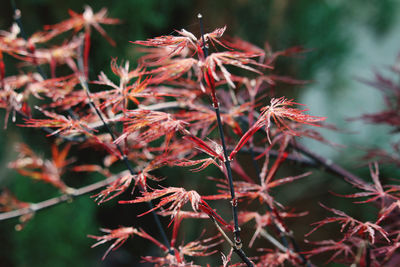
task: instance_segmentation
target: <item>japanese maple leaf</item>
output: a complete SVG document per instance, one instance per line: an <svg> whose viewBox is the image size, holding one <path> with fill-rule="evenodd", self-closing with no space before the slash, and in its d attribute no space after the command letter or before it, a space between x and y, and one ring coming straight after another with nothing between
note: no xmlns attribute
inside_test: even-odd
<svg viewBox="0 0 400 267"><path fill-rule="evenodd" d="M137 175L132 175L127 171L120 175L121 176L111 183L104 189L100 192L92 196L98 204L101 204L114 198L126 191L134 180L135 180L136 176Z"/></svg>
<svg viewBox="0 0 400 267"><path fill-rule="evenodd" d="M195 190L187 191L183 188L171 187L166 188L158 189L150 192L142 192L142 197L133 200L127 201L119 201L119 203L127 204L132 203L136 203L147 202L156 199L161 198L160 202L152 209L140 215L142 216L154 210L164 207L166 211L171 211L171 224L175 218L179 213L182 207L188 202L190 202L192 207L193 211L197 212L201 211L212 217L218 222L231 231L233 231L233 227L230 225L209 206Z"/></svg>
<svg viewBox="0 0 400 267"><path fill-rule="evenodd" d="M213 78L218 82L222 76L228 84L233 88L237 88L236 87L232 80L232 76L225 66L228 65L234 66L243 69L259 74L262 74L262 72L255 68L268 68L269 66L262 64L258 63L254 58L256 58L260 55L256 54L245 53L234 51L227 51L223 52L219 52L213 53L206 58L204 65L207 70L209 70ZM216 73L216 67L218 67L221 72L221 74Z"/></svg>
<svg viewBox="0 0 400 267"><path fill-rule="evenodd" d="M93 135L87 124L84 119L76 120L70 117L67 117L63 115L58 114L37 108L46 116L50 119L36 119L32 118L28 119L25 119L25 124L19 125L23 127L45 128L43 127L50 128L55 128L57 129L48 135L55 135L59 134L68 135L85 134L91 136Z"/></svg>
<svg viewBox="0 0 400 267"><path fill-rule="evenodd" d="M294 253L290 250L286 250L285 252L275 251L268 252L258 257L257 266L270 266L272 267L285 266L286 263L290 263L291 266L299 266L304 265L296 253Z"/></svg>
<svg viewBox="0 0 400 267"><path fill-rule="evenodd" d="M143 92L146 88L149 80L147 79L141 81L140 74L140 69L136 69L134 74L125 73L120 79L120 83L121 84L117 85L108 78L102 71L97 80L92 83L106 85L112 88L110 90L106 90L92 94L92 99L97 99L102 101L98 108L103 110L110 106L113 113L116 113L121 110L125 112L127 108L130 100L131 101L138 105L141 102L136 98L145 96L148 94L143 94ZM135 82L130 83L133 77L139 77Z"/></svg>
<svg viewBox="0 0 400 267"><path fill-rule="evenodd" d="M315 226L310 232L305 235L307 236L323 226L327 224L336 222L341 224L341 232L344 232L345 236L344 235L344 240L348 239L354 236L362 238L365 236L371 244L375 244L375 233L378 232L387 242L391 242L388 238L388 233L380 226L376 223L368 222L362 222L353 218L342 211L327 207L320 203L321 206L326 209L338 216L336 217L329 217L320 221L313 223Z"/></svg>
<svg viewBox="0 0 400 267"><path fill-rule="evenodd" d="M170 58L181 53L186 49L190 49L194 50L196 49L198 40L193 34L183 29L180 31L176 31L180 36L174 36L170 35L166 36L162 36L150 39L146 41L136 41L131 43L133 43L145 46L156 47L161 47L166 48L165 53L160 57L162 58L157 59L158 62L168 58Z"/></svg>
<svg viewBox="0 0 400 267"><path fill-rule="evenodd" d="M151 74L153 78L149 79L152 84L158 84L167 81L173 80L179 78L183 75L188 73L193 67L195 72L200 72L197 66L198 62L195 58L181 58L179 59L172 59L160 66L152 70L146 72L146 74Z"/></svg>
<svg viewBox="0 0 400 267"><path fill-rule="evenodd" d="M238 198L248 199L250 200L259 199L264 202L272 206L276 203L269 193L272 188L288 183L295 181L295 180L303 178L311 174L311 171L303 174L296 176L287 177L268 182L261 185L253 182L235 181L234 184L235 191ZM203 196L202 198L207 200L226 199L230 199L230 195L228 185L226 180L218 180L218 186L220 189L218 194L212 195Z"/></svg>
<svg viewBox="0 0 400 267"><path fill-rule="evenodd" d="M183 188L169 187L155 190L151 192L142 192L142 197L133 200L127 201L120 201L120 203L126 203L124 204L145 202L156 199L161 198L160 202L153 208L153 210L158 209L169 204L169 207L165 210L173 211L171 216L173 219L187 202L190 202L193 210L197 212L199 209L199 205L201 201L201 196L195 191L187 191ZM146 214L152 211L152 209L142 214L142 215Z"/></svg>
<svg viewBox="0 0 400 267"><path fill-rule="evenodd" d="M360 119L370 123L379 124L386 124L395 128L397 132L400 128L400 114L399 110L400 104L400 87L397 81L389 76L382 73L376 72L373 80L360 79L362 82L375 88L383 93L383 97L385 109L376 113L365 114L357 118L351 118L354 119ZM394 75L398 75L398 69L396 72L398 62L393 65L391 69Z"/></svg>
<svg viewBox="0 0 400 267"><path fill-rule="evenodd" d="M44 48L36 49L32 52L28 52L26 55L22 54L20 59L26 62L36 65L49 64L51 72L53 79L56 75L55 71L57 65L67 64L73 71L77 71L77 67L75 61L78 55L78 51L83 43L83 38L76 37L72 39L72 40L61 45L48 48Z"/></svg>
<svg viewBox="0 0 400 267"><path fill-rule="evenodd" d="M355 203L366 203L375 201L381 198L381 205L383 209L387 202L395 200L399 201L400 197L392 193L400 191L400 188L394 185L383 186L380 181L379 176L379 168L376 161L374 165L370 164L369 169L370 167L370 172L372 180L373 180L373 184L359 184L349 180L348 181L352 184L359 189L363 190L363 192L353 193L355 194L342 195L345 197L351 198L355 198L368 197L368 199L362 201L358 201ZM385 187L388 188L385 191Z"/></svg>
<svg viewBox="0 0 400 267"><path fill-rule="evenodd" d="M30 203L21 201L16 198L8 189L3 189L0 194L0 212L8 212L8 211L20 209L29 207Z"/></svg>
<svg viewBox="0 0 400 267"><path fill-rule="evenodd" d="M326 240L322 241L316 242L311 242L307 241L307 244L308 243L318 246L318 247L308 251L302 252L305 254L311 256L317 255L323 253L332 251L334 252L332 256L324 263L327 264L335 259L340 256L341 261L342 260L346 260L351 261L351 259L356 255L353 251L354 248L352 243L345 242L342 240L338 241L332 240ZM358 239L359 242L362 239Z"/></svg>
<svg viewBox="0 0 400 267"><path fill-rule="evenodd" d="M37 180L41 180L45 182L49 183L58 188L64 192L69 192L74 189L67 187L61 179L61 177L65 170L65 167L73 161L70 159L68 160L66 159L70 148L70 145L65 146L63 150L60 151L56 145L52 145L52 160L47 160L43 159L35 154L27 145L21 144L17 147L19 153L18 158L16 161L10 163L9 167L14 169L22 175L30 177Z"/></svg>
<svg viewBox="0 0 400 267"><path fill-rule="evenodd" d="M101 9L98 13L94 13L92 8L89 6L85 6L84 12L81 14L76 13L70 9L69 13L71 18L64 21L60 23L53 25L48 25L44 27L47 32L45 35L48 39L67 31L72 30L76 32L80 31L83 28L88 28L92 27L94 28L114 46L115 46L115 42L107 35L105 31L99 24L116 24L120 23L120 19L110 18L107 17L107 12L108 12L106 8Z"/></svg>
<svg viewBox="0 0 400 267"><path fill-rule="evenodd" d="M167 144L175 132L182 130L186 122L174 119L172 115L168 113L157 111L145 110L141 110L137 110L127 111L126 117L119 119L119 120L124 122L124 133L116 139L115 143L119 143L132 133L138 133L138 140L146 142L150 142L159 138L166 135L166 142Z"/></svg>
<svg viewBox="0 0 400 267"><path fill-rule="evenodd" d="M128 238L134 235L142 236L140 235L142 235L141 231L135 228L131 227L120 227L122 228L112 229L114 230L110 229L101 228L100 230L106 234L102 236L100 236L88 235L88 237L92 238L98 241L98 242L91 246L91 248L98 246L107 242L112 241L114 240L113 244L109 247L105 253L102 258L103 261L107 255L112 251L118 249L121 245L125 243Z"/></svg>
<svg viewBox="0 0 400 267"><path fill-rule="evenodd" d="M236 154L250 139L258 130L265 126L269 142L272 143L270 136L270 130L273 121L281 131L285 131L292 135L299 135L289 126L288 122L294 122L300 124L304 124L308 125L319 126L319 125L315 123L325 120L325 117L320 117L304 114L304 112L308 110L302 110L291 107L297 105L302 105L291 101L293 100L288 100L283 97L277 99L273 98L268 106L261 109L262 112L259 118L241 138L231 153L229 157L231 160Z"/></svg>
<svg viewBox="0 0 400 267"><path fill-rule="evenodd" d="M274 223L276 219L275 220L274 216L272 212L267 212L263 215L257 212L243 211L245 212L239 212L238 216L241 223L242 224L246 223L252 220L255 220L255 227L256 229L253 235L253 236L249 242L249 247L253 247L252 246L255 240L260 234L263 229L268 226ZM308 214L308 212L295 213L291 212L286 212L280 211L279 214L280 218L278 219L282 219L292 217L297 217L304 216Z"/></svg>
<svg viewBox="0 0 400 267"><path fill-rule="evenodd" d="M208 133L212 131L217 125L217 120L215 115L215 111L198 103L191 103L187 106L191 109L183 113L176 114L176 117L187 122L190 127L194 131L202 130L203 135ZM249 104L247 103L238 106L231 105L227 108L227 112L221 114L221 119L226 125L230 126L235 133L239 135L243 135L241 129L236 119L243 115L245 111L249 108Z"/></svg>
<svg viewBox="0 0 400 267"><path fill-rule="evenodd" d="M219 235L214 236L209 238L203 239L198 240L179 245L176 244L178 232L182 219L182 218L179 214L179 218L174 220L174 225L172 233L171 246L170 252L172 251L175 253L169 253L169 255L164 257L143 257L144 260L149 262L167 264L175 266L184 266L189 264L193 267L193 263L187 262L184 256L195 257L202 257L209 256L218 251L212 249L223 242ZM165 247L156 240L150 236L142 237L147 238L158 246L165 251Z"/></svg>

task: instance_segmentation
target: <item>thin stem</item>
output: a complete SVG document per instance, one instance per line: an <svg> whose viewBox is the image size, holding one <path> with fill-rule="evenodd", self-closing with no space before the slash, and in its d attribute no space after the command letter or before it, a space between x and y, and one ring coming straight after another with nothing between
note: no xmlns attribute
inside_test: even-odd
<svg viewBox="0 0 400 267"><path fill-rule="evenodd" d="M233 250L242 260L248 266L254 266L254 263L249 259L241 248L237 248L235 244L230 239L226 234L223 229L219 226L218 222L216 221L214 217L210 216L209 216L216 226L217 229L228 243L230 244Z"/></svg>
<svg viewBox="0 0 400 267"><path fill-rule="evenodd" d="M287 247L283 245L277 240L272 236L264 229L261 229L260 231L260 235L269 241L276 247L283 252L289 251Z"/></svg>
<svg viewBox="0 0 400 267"><path fill-rule="evenodd" d="M242 242L240 236L240 229L238 221L238 215L237 200L235 194L231 167L226 146L225 141L222 123L220 114L219 105L216 94L215 88L215 84L212 76L208 69L205 73L208 83L211 88L212 100L217 120L220 138L223 149L224 157L224 162L226 169L229 185L231 197L231 202L232 210L234 225L234 244L233 248L235 252L242 260L247 266L254 266L254 265L241 248L242 246ZM208 50L207 46L205 42L204 31L203 26L202 15L198 13L202 42L202 49L204 54L204 58L208 58Z"/></svg>
<svg viewBox="0 0 400 267"><path fill-rule="evenodd" d="M11 0L11 4L13 11L13 17L18 26L20 30L20 33L22 37L25 41L28 41L28 37L24 29L21 19L21 12L17 7L15 1L16 0ZM35 58L34 60L34 65L35 65L37 70L42 77L43 79L47 79L47 77L42 68L37 63ZM33 46L28 46L30 51L33 55L35 57L35 50Z"/></svg>
<svg viewBox="0 0 400 267"><path fill-rule="evenodd" d="M356 184L368 187L372 186L363 180L363 179L354 174L335 163L333 161L315 153L306 148L302 145L298 143L294 144L290 144L293 148L302 154L310 158L312 160L304 159L290 153L285 160L302 165L313 168L322 167L322 170L329 172L339 177L346 177L345 181L353 185ZM254 147L253 150L258 154L264 153L266 149L259 147ZM274 150L270 150L269 155L274 157L278 157L278 152ZM241 152L245 152L250 153L248 149L242 147Z"/></svg>
<svg viewBox="0 0 400 267"><path fill-rule="evenodd" d="M299 157L299 156L292 153L290 153L285 157L285 162L290 162L294 164L297 164L301 166L308 167L316 168L321 166L314 161L306 158ZM265 148L257 147L253 147L252 150L254 154L255 157L265 152ZM279 152L276 150L270 149L268 152L269 156L275 158L279 156ZM237 153L247 153L251 154L251 150L248 148L243 148ZM228 149L233 149L233 147L228 147Z"/></svg>
<svg viewBox="0 0 400 267"><path fill-rule="evenodd" d="M317 154L311 151L302 145L298 143L291 143L291 146L296 150L312 159L318 164L322 166L328 171L336 175L346 178L345 180L350 183L352 184L356 184L361 185L366 187L370 187L371 185L363 180L363 179L348 171L336 164L331 160Z"/></svg>
<svg viewBox="0 0 400 267"><path fill-rule="evenodd" d="M367 242L366 246L365 259L365 263L366 267L370 267L371 265L371 246L369 242L367 241L365 242Z"/></svg>
<svg viewBox="0 0 400 267"><path fill-rule="evenodd" d="M234 187L233 182L232 172L230 164L230 161L228 160L228 156L224 135L219 109L217 106L215 109L220 137L223 149L224 157L225 161L224 162L226 168L228 179L230 192L231 196L231 200L233 216L234 224L235 244L239 247L240 247L242 242L240 238L240 229L238 223L237 199L236 199Z"/></svg>
<svg viewBox="0 0 400 267"><path fill-rule="evenodd" d="M116 137L108 124L106 123L104 118L100 111L93 102L88 85L84 77L81 75L79 78L80 82L86 93L89 101L89 105L93 108L105 127L120 154L120 158L124 163L131 175L135 175L137 173L133 169L133 167L129 161L126 155L123 151L121 147L116 143L115 144ZM164 242L168 249L170 254L174 253L171 247L166 234L162 226L161 222L159 218L154 211L154 206L151 201L147 202L149 209L153 211L151 213L159 231ZM143 191L143 187L139 184L140 191Z"/></svg>
<svg viewBox="0 0 400 267"><path fill-rule="evenodd" d="M240 228L238 222L238 216L237 201L234 188L233 181L232 172L229 159L228 161L228 154L226 146L222 123L220 114L219 105L216 96L215 92L215 88L210 88L212 92L213 96L213 102L214 110L216 115L219 132L220 137L224 155L224 163L226 168L231 198L232 211L234 224L234 234L235 248L240 250L242 243L240 236ZM204 53L205 59L208 55L208 49L205 43L204 32L203 28L202 15L199 13L198 17L200 25L201 37L203 42L202 49ZM212 77L207 70L206 75L208 76L208 80L211 81ZM210 85L214 84L210 82Z"/></svg>
<svg viewBox="0 0 400 267"><path fill-rule="evenodd" d="M119 176L114 175L104 180L82 187L78 189L71 189L71 193L67 193L59 196L36 203L31 203L28 207L6 212L0 214L0 221L6 220L32 213L48 208L52 207L67 201L71 200L71 198L76 198L92 192L105 186L115 181Z"/></svg>
<svg viewBox="0 0 400 267"><path fill-rule="evenodd" d="M303 264L307 264L307 266L311 266L311 265L304 257L304 256L297 251L293 251L286 246L283 245L266 231L267 230L261 229L260 234L263 237L269 241L276 247L283 252L289 252L296 255L298 259L302 261Z"/></svg>

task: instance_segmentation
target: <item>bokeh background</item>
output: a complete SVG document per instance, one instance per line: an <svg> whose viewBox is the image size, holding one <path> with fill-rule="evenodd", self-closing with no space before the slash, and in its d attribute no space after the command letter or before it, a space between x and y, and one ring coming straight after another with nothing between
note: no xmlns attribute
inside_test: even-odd
<svg viewBox="0 0 400 267"><path fill-rule="evenodd" d="M341 131L323 131L324 136L332 141L346 146L333 148L313 141L302 141L311 149L329 158L362 176L368 178L368 169L360 158L370 146L387 148L396 135L389 135L390 127L369 125L356 121L348 122L349 118L380 110L385 104L377 91L358 81L359 78L373 79L373 70L382 71L394 62L400 50L400 1L396 0L227 0L181 0L171 1L149 0L126 0L122 1L100 0L83 2L79 0L60 1L42 0L17 0L17 4L22 13L22 22L28 35L49 24L54 24L68 17L68 8L82 13L84 4L88 4L96 11L103 7L108 7L110 17L120 18L124 23L106 28L107 32L117 43L117 47L111 47L97 34L93 35L90 76L95 77L102 70L108 72L111 57L133 61L137 55L129 41L139 40L161 35L172 34L174 30L184 28L197 34L199 30L196 14L203 13L206 31L226 25L228 35L240 37L261 47L267 41L275 51L300 45L311 50L300 57L278 60L276 73L313 81L305 86L277 86L277 95L284 95L308 106L313 115L329 117L327 122L336 125ZM20 231L13 230L18 220L0 222L0 266L40 266L44 267L63 266L138 266L142 254L157 254L153 245L133 239L102 262L101 257L106 250L105 246L92 249L93 240L87 238L87 234L99 234L98 227L113 228L123 225L143 226L150 232L153 223L145 218L136 218L140 211L128 206L119 205L113 200L99 207L86 195L74 201L41 212ZM49 142L41 133L15 127L10 124L7 130L0 129L0 187L7 187L22 200L35 202L57 195L57 191L45 184L35 183L7 168L7 163L15 158L14 145L18 142L27 142L40 154L49 155ZM323 215L324 211L318 206L316 199L321 200L328 206L346 209L348 201L330 195L328 191L346 192L348 186L338 178L314 169L314 174L305 180L275 192L284 204ZM165 183L206 189L208 185L202 181L204 174L189 175L183 170L166 170L158 175L169 177ZM10 1L2 0L0 11L0 29L9 29L13 21ZM300 219L290 222L298 237L310 230L308 223L319 219L310 217L306 220ZM100 178L75 174L65 180L72 186L81 186ZM198 236L199 224L186 224L185 239L192 239ZM398 178L399 171L389 167L382 170L382 176ZM89 150L81 152L79 156L90 162L96 162L97 157ZM368 218L368 208L359 207L351 212L360 218ZM303 171L300 167L288 165L284 173L298 173ZM0 121L2 126L4 112L0 110ZM129 195L124 195L120 198L129 199ZM13 67L8 67L6 71L11 72Z"/></svg>

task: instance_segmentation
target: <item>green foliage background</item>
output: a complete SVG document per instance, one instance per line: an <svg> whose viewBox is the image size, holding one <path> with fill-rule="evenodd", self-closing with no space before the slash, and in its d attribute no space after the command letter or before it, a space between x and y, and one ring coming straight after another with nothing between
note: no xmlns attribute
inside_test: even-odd
<svg viewBox="0 0 400 267"><path fill-rule="evenodd" d="M384 40L393 29L400 29L396 14L399 9L399 2L394 0L357 0L353 1L337 0L300 0L296 1L284 0L222 0L218 1L208 0L199 1L189 0L163 1L151 0L128 0L124 1L94 0L85 2L97 11L102 7L108 7L110 16L122 19L122 25L106 27L107 32L118 43L117 47L112 47L95 33L90 57L92 68L89 73L93 79L101 70L108 71L111 58L135 60L136 54L130 41L173 33L174 29L184 28L198 35L197 13L201 12L205 18L206 30L228 25L228 35L235 35L262 47L267 40L274 50L300 45L312 50L301 58L292 58L279 61L276 72L298 78L318 81L321 70L326 70L329 74L325 79L324 88L319 88L329 96L335 95L338 91L343 92L348 84L344 66L349 63L348 59L357 52L354 45L357 41L354 32L361 28L366 30L375 40ZM150 245L130 242L109 256L103 263L100 259L106 247L89 249L93 241L85 236L89 234L98 234L98 227L111 228L130 224L147 225L152 223L135 217L140 211L133 211L128 207L122 207L113 201L99 207L88 196L38 213L20 232L13 231L17 220L0 222L0 266L39 266L43 267L64 266L136 266L144 253L155 253ZM38 133L31 131L20 131L9 123L8 130L0 130L0 185L8 188L20 198L27 201L39 201L57 194L50 186L33 182L7 169L7 162L14 159L13 144L19 140L32 144L38 153L49 154L49 143ZM48 24L54 24L68 17L67 10L71 9L78 12L83 10L82 1L20 0L16 2L22 13L22 19L26 32L30 34ZM304 195L311 188L317 189L308 194L308 198L321 197L323 193L317 193L320 187L325 185L336 190L344 185L339 182L332 182L332 177L317 172L316 176L321 178L308 181L300 187L289 188L281 199L286 203L296 200L286 197L288 192L299 192ZM12 22L12 10L9 0L3 0L0 9L0 29L8 29ZM295 97L300 97L305 88L290 88L282 87L277 94ZM94 181L99 177L73 177L72 182L81 185ZM185 172L171 172L173 178L167 182L182 183ZM189 187L201 186L200 179L193 179L197 185L185 181ZM316 213L306 199L297 205L304 205ZM368 176L366 169L359 169L359 173ZM314 115L334 116L334 114L319 114L313 111ZM189 231L185 238L197 236ZM12 71L12 67L7 67L7 75ZM94 160L95 155L85 155Z"/></svg>

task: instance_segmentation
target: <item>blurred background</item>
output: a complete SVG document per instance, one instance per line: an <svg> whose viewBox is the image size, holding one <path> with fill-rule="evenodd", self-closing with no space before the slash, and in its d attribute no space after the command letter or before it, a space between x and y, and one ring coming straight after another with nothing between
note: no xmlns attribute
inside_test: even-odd
<svg viewBox="0 0 400 267"><path fill-rule="evenodd" d="M263 0L196 0L159 1L155 0L128 0L122 1L88 0L84 3L91 6L96 13L102 7L108 7L110 17L118 18L123 21L121 25L105 27L110 36L116 41L117 47L112 47L97 34L93 34L90 75L93 79L102 70L109 72L110 58L133 60L136 54L130 41L147 39L155 36L172 34L175 29L186 29L198 35L199 29L196 14L203 13L206 32L227 25L227 35L238 36L261 47L268 42L274 51L300 45L311 51L298 57L279 59L275 73L312 81L304 86L280 86L276 88L278 97L284 95L306 105L313 115L328 117L327 122L338 126L339 131L322 130L325 138L346 146L333 148L313 141L301 140L311 149L366 178L370 175L364 161L359 160L367 148L376 147L390 148L390 142L396 139L396 135L389 135L391 128L384 126L368 125L359 121L348 121L348 119L383 109L384 103L378 91L358 81L362 78L373 79L373 71L383 71L395 61L400 49L400 2L396 0ZM20 231L13 230L17 220L0 222L0 266L109 266L137 266L142 254L158 254L154 247L146 242L129 241L105 260L100 260L107 246L90 249L94 240L87 238L87 234L99 234L98 227L113 228L123 225L149 225L145 218L135 218L140 212L127 205L118 205L115 200L106 203L99 207L87 196L65 204L40 212ZM7 130L0 129L0 186L8 188L22 200L35 202L57 195L57 191L45 184L32 182L7 168L7 163L16 157L13 147L16 142L27 142L40 154L50 155L49 143L41 133L24 129L22 131L10 124ZM323 200L327 206L346 209L348 201L330 195L328 191L346 193L348 185L337 178L317 170L310 178L277 191L278 198L286 205L316 213L327 214L318 205L315 199ZM40 29L45 25L54 24L68 17L68 9L83 13L83 2L79 0L60 1L42 0L16 0L17 4L22 13L22 22L28 35ZM0 30L8 30L13 22L10 1L3 0L0 9ZM310 230L309 223L318 220L318 216L289 222L299 237ZM168 184L182 184L182 179L188 175L183 170L166 170L159 175L168 177ZM100 178L75 175L66 179L73 185L83 185ZM190 239L198 237L198 226L188 224L185 238ZM192 188L207 186L202 184L200 174L196 174L188 182ZM389 167L382 170L383 176L398 178L399 171ZM361 207L353 212L360 218L368 218L368 210ZM287 173L300 173L302 168L288 166ZM96 156L84 151L85 158L96 162ZM0 111L0 121L3 126L4 111ZM128 193L120 199L130 199Z"/></svg>

